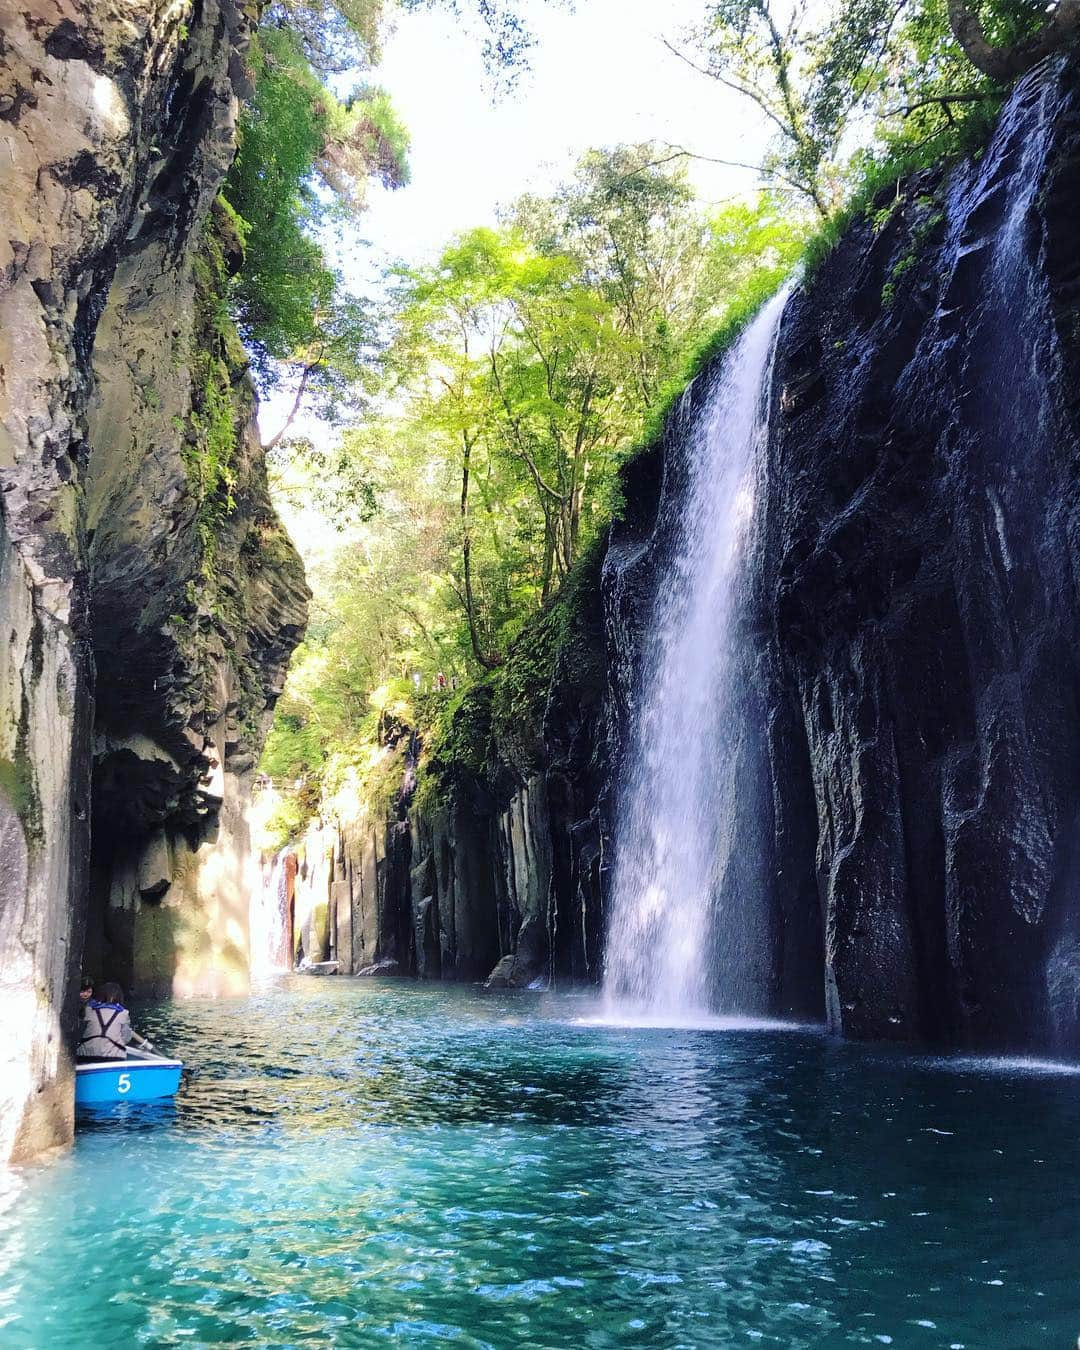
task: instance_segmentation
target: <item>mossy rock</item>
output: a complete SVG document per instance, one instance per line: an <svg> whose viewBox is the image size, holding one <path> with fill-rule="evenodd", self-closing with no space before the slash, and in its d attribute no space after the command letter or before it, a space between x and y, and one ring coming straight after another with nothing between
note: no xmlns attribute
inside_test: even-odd
<svg viewBox="0 0 1080 1350"><path fill-rule="evenodd" d="M0 756L0 792L21 823L27 843L41 843L44 839L44 826L41 805L29 756L22 753L16 763Z"/></svg>

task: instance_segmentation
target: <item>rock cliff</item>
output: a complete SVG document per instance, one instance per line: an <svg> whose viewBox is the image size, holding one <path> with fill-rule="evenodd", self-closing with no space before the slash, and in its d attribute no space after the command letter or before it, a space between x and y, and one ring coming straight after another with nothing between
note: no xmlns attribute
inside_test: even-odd
<svg viewBox="0 0 1080 1350"><path fill-rule="evenodd" d="M297 848L298 867L287 898L281 896L282 860L265 870L263 904L268 913L293 904L294 950L314 961L335 960L341 973L395 973L431 979L485 980L513 988L557 980L598 980L602 932L600 802L607 782L604 643L599 577L603 551L596 548L540 619L523 634L496 678L467 692L430 756L418 736L396 732L388 736L383 780L390 784L389 803L361 805L352 819L315 825Z"/></svg>
<svg viewBox="0 0 1080 1350"><path fill-rule="evenodd" d="M1076 63L1059 62L1034 72L1015 90L986 154L948 174L919 176L846 236L786 315L777 370L777 418L766 462L758 525L758 621L770 631L766 659L776 712L769 750L778 802L805 851L806 824L813 824L814 866L824 919L826 1015L832 1028L860 1036L928 1037L972 1045L1080 1049L1076 823L1080 800L1076 579L1080 522L1080 82Z"/></svg>
<svg viewBox="0 0 1080 1350"><path fill-rule="evenodd" d="M855 1036L1073 1052L1080 1048L1076 823L1080 801L1076 582L1080 453L1076 372L1080 351L1080 82L1075 61L1042 66L1016 87L986 153L970 163L916 175L875 201L788 304L778 337L770 433L755 487L748 570L753 600L743 618L741 679L752 730L738 768L746 788L725 828L765 865L755 883L767 891L768 1008L777 1013L824 1016L832 1030ZM626 487L631 509L614 529L605 572L616 767L632 706L639 633L670 554L671 502L682 491L685 423L712 388L707 371L669 424L664 442L634 465Z"/></svg>
<svg viewBox="0 0 1080 1350"><path fill-rule="evenodd" d="M254 6L229 0L89 4L86 0L0 3L0 177L5 227L0 246L0 584L9 631L0 683L0 838L9 876L0 909L0 974L4 1026L23 1030L5 1041L0 1156L27 1156L71 1135L70 1065L66 1050L91 872L96 896L87 949L101 970L146 985L208 988L246 980L246 895L243 890L245 780L306 614L302 569L269 504L243 358L213 299L228 253L228 221L210 222L211 207L233 152L239 89Z"/></svg>
<svg viewBox="0 0 1080 1350"><path fill-rule="evenodd" d="M750 726L738 772L750 789L735 796L730 827L748 864L735 882L767 891L765 928L755 935L769 1012L819 1018L846 1035L1074 1053L1080 1049L1080 866L1076 848L1080 793L1077 572L1080 513L1080 77L1075 60L1045 64L1016 87L988 149L973 161L916 175L877 199L790 300L778 337L770 435L758 471L750 536L751 601L742 636ZM522 638L504 673L467 697L428 772L440 786L433 802L401 798L382 853L386 870L384 937L366 937L350 963L390 957L420 974L525 983L537 978L599 978L616 788L634 702L637 658L656 588L664 583L685 472L686 424L712 387L708 370L690 388L659 443L625 467L622 513L601 556L591 558L560 605ZM356 911L347 843L338 849L337 914Z"/></svg>

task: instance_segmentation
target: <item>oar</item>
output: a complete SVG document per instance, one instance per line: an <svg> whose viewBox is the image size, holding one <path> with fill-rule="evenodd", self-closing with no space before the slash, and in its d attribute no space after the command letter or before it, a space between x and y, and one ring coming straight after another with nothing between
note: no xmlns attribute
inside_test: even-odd
<svg viewBox="0 0 1080 1350"><path fill-rule="evenodd" d="M135 1057L142 1058L144 1054L147 1059L155 1058L176 1060L178 1057L167 1051L163 1051L159 1049L144 1036L140 1047L135 1047ZM188 1080L196 1076L198 1072L198 1067L183 1061L182 1078Z"/></svg>
<svg viewBox="0 0 1080 1350"><path fill-rule="evenodd" d="M144 1039L140 1045L129 1044L126 1048L126 1057L139 1061L151 1061L157 1059L165 1059L170 1058L154 1047Z"/></svg>

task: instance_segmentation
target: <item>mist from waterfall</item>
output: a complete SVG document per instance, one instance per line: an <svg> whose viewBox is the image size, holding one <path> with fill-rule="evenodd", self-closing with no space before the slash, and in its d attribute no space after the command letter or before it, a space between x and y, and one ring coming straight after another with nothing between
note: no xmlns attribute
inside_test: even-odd
<svg viewBox="0 0 1080 1350"><path fill-rule="evenodd" d="M766 934L752 932L758 919L764 930L763 898L731 894L740 869L737 850L755 847L753 839L739 838L740 748L745 707L739 688L738 620L746 589L743 563L753 506L756 464L768 430L771 378L777 334L788 292L785 288L765 306L727 356L685 435L686 483L669 509L676 510L674 557L659 581L637 690L616 825L612 907L606 943L604 990L609 1011L616 1016L665 1023L699 1022L717 1013L759 1013ZM725 942L725 922L748 930Z"/></svg>

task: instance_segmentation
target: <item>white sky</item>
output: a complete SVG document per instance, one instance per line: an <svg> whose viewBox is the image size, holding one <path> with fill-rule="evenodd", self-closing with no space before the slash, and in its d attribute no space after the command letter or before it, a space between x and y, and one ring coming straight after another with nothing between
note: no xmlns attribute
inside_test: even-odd
<svg viewBox="0 0 1080 1350"><path fill-rule="evenodd" d="M760 156L763 138L759 120L745 102L687 66L662 46L660 35L673 39L704 11L701 0L578 0L573 10L535 0L524 0L520 8L537 39L518 89L493 104L477 28L438 10L401 15L373 78L387 89L412 137L410 186L392 193L376 189L358 230L381 254L415 260L433 254L452 233L493 221L496 209L525 191L543 190L567 175L586 148L649 139L672 142L705 155L750 162ZM753 188L754 174L692 162L690 171L703 198L717 200Z"/></svg>

